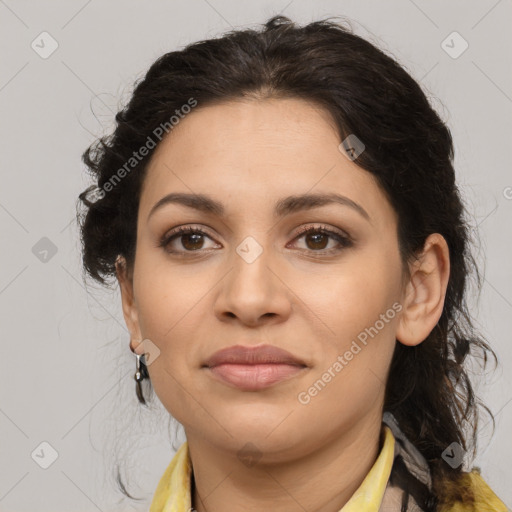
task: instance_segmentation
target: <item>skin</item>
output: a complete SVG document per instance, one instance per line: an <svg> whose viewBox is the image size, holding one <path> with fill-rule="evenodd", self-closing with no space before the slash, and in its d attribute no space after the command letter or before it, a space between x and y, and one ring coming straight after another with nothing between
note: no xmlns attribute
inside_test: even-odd
<svg viewBox="0 0 512 512"><path fill-rule="evenodd" d="M431 234L417 260L407 264L411 275L405 279L398 249L397 216L373 177L339 151L340 138L327 111L301 99L268 99L230 102L193 110L157 147L148 167L139 205L136 255L133 269L127 269L120 258L117 268L125 320L132 336L131 349L144 354L142 340L148 339L161 351L148 367L154 390L166 409L185 427L196 483L192 504L198 512L279 510L338 512L358 488L378 456L386 379L396 341L410 346L420 344L434 328L442 313L449 273L449 250L442 235ZM243 391L215 380L201 364L217 350L237 344L249 345L270 344L283 348L305 361L308 367L292 378L260 391ZM371 326L397 302L403 307L323 389L306 404L299 403L297 394L308 390L366 328ZM307 193L335 192L351 198L369 214L370 222L351 207L333 204L292 213L280 219L272 215L275 203L282 197ZM227 214L222 218L177 204L166 204L147 219L154 203L170 192L205 193L223 204ZM157 244L162 236L177 226L190 225L204 229L209 235L192 243L178 236L169 247L185 255L171 254ZM354 244L343 248L333 237L296 236L299 227L313 225L347 233ZM249 264L235 250L248 235L256 239L264 252ZM245 465L237 455L249 441L256 447L261 458L256 465Z"/></svg>

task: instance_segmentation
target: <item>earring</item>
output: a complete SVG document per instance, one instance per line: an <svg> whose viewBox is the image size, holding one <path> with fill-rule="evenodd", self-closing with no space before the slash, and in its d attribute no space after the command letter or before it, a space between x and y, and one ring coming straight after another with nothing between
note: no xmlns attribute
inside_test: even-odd
<svg viewBox="0 0 512 512"><path fill-rule="evenodd" d="M136 394L138 399L142 404L146 404L146 400L144 398L142 390L142 386L141 384L144 379L149 378L149 376L146 365L141 359L145 354L137 354L132 350L136 357L136 371L134 377L136 384Z"/></svg>

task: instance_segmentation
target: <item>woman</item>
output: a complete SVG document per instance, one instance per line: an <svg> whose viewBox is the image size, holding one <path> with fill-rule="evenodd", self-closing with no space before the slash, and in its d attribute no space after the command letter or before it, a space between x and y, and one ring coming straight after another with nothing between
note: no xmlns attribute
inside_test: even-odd
<svg viewBox="0 0 512 512"><path fill-rule="evenodd" d="M125 320L131 334L130 348L136 355L136 389L140 402L145 403L143 384L184 427L187 440L173 457L155 492L150 511L302 510L315 511L426 511L507 510L476 469L463 471L463 460L475 440L478 409L464 365L471 349L495 354L473 327L466 303L465 287L472 270L479 274L469 249L469 230L454 177L452 135L430 105L418 84L393 59L343 26L324 19L299 28L287 18L276 15L260 30L240 30L161 56L137 85L128 106L117 114L115 132L89 148L83 156L96 181L80 197L88 208L81 219L84 268L98 282L116 276L120 287Z"/></svg>

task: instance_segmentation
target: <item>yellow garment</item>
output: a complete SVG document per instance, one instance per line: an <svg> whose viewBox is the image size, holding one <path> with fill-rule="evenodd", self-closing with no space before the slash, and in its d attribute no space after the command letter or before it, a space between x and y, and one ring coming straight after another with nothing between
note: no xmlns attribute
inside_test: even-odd
<svg viewBox="0 0 512 512"><path fill-rule="evenodd" d="M176 453L160 480L155 491L149 512L191 512L191 464L187 441L185 441ZM394 453L395 439L391 430L387 425L383 424L384 434L384 442L379 456L360 486L345 505L339 512L378 512L384 495L394 460ZM466 475L476 491L478 512L507 512L507 508L484 481L478 473L473 472ZM442 512L468 512L467 508L458 504Z"/></svg>
<svg viewBox="0 0 512 512"><path fill-rule="evenodd" d="M453 506L446 510L446 512L501 512L510 512L510 509L502 502L476 470L465 474L464 484L473 489L475 496L475 508L472 509L459 503L454 504Z"/></svg>
<svg viewBox="0 0 512 512"><path fill-rule="evenodd" d="M190 486L191 482L191 465L188 450L188 445L186 441L177 452L158 484L149 512L189 512L191 508ZM363 511L374 512L378 511L391 470L394 458L394 446L395 440L391 430L387 425L383 425L385 435L382 449L376 461L360 486L342 509L342 512L359 512Z"/></svg>

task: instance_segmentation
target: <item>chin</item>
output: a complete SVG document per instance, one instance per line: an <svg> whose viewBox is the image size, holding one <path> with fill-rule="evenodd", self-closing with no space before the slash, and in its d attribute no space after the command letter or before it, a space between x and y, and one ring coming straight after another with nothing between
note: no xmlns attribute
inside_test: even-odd
<svg viewBox="0 0 512 512"><path fill-rule="evenodd" d="M243 406L230 410L226 410L220 415L220 409L216 409L219 413L216 417L217 421L235 438L241 442L245 440L257 441L270 447L271 445L282 446L292 440L296 434L304 435L303 430L298 428L297 421L297 415L292 412L293 408L282 405L264 406L260 404L254 406Z"/></svg>

